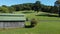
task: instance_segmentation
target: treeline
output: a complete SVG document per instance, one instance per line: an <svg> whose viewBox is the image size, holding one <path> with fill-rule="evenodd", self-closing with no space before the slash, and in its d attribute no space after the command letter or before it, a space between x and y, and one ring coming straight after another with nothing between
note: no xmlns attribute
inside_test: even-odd
<svg viewBox="0 0 60 34"><path fill-rule="evenodd" d="M57 7L53 6L49 6L41 4L41 2L39 1L34 2L36 3L27 3L14 5L8 6L4 5L0 6L0 12L7 13L11 13L15 11L20 11L29 10L33 10L39 12L40 11L52 13L58 13L57 10L58 10Z"/></svg>
<svg viewBox="0 0 60 34"><path fill-rule="evenodd" d="M11 13L15 11L16 10L12 7L4 5L3 5L1 6L0 7L0 12L3 13Z"/></svg>

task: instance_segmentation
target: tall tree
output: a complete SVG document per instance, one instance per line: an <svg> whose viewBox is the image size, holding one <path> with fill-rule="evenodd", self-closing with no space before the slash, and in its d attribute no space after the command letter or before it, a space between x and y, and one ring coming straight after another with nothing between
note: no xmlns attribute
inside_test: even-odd
<svg viewBox="0 0 60 34"><path fill-rule="evenodd" d="M39 12L41 8L41 4L40 1L36 1L34 4L33 9L38 12Z"/></svg>

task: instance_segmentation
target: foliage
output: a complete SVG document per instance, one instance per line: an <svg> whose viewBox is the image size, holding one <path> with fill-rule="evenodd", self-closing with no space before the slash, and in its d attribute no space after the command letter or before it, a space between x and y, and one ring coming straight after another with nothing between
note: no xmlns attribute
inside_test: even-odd
<svg viewBox="0 0 60 34"><path fill-rule="evenodd" d="M37 23L37 21L34 17L31 21L31 26L35 26Z"/></svg>
<svg viewBox="0 0 60 34"><path fill-rule="evenodd" d="M0 8L0 12L5 13L11 13L15 10L14 9L13 7L9 7L5 5L2 5Z"/></svg>
<svg viewBox="0 0 60 34"><path fill-rule="evenodd" d="M0 7L0 12L7 13L9 12L8 8L4 7Z"/></svg>
<svg viewBox="0 0 60 34"><path fill-rule="evenodd" d="M51 13L58 13L58 8L54 6L48 6L43 4L42 5L40 1L36 1L35 3L26 3L14 5L8 6L4 5L0 6L0 12L9 13L11 13L15 11L19 11L30 10L34 10L36 12L37 10L37 12L41 11Z"/></svg>
<svg viewBox="0 0 60 34"><path fill-rule="evenodd" d="M34 4L33 8L35 12L36 10L38 13L41 9L41 5L40 1L36 1Z"/></svg>

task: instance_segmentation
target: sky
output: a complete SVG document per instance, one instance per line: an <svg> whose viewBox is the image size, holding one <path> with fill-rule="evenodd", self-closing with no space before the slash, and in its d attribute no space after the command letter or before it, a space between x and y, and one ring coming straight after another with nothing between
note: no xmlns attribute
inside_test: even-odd
<svg viewBox="0 0 60 34"><path fill-rule="evenodd" d="M29 3L35 3L37 0L0 0L0 6L3 5L7 5L8 6L18 4ZM42 4L49 5L50 6L54 6L54 2L57 0L39 0L41 3Z"/></svg>

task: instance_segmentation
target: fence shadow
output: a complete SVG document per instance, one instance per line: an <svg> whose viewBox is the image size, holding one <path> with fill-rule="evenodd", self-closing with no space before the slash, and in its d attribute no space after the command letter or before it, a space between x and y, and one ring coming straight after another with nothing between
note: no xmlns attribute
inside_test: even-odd
<svg viewBox="0 0 60 34"><path fill-rule="evenodd" d="M54 17L60 17L56 15L44 14L40 14L35 16L43 16Z"/></svg>
<svg viewBox="0 0 60 34"><path fill-rule="evenodd" d="M21 12L25 14L32 13L34 12L32 12Z"/></svg>

